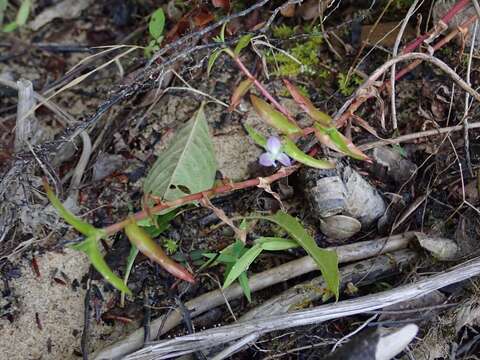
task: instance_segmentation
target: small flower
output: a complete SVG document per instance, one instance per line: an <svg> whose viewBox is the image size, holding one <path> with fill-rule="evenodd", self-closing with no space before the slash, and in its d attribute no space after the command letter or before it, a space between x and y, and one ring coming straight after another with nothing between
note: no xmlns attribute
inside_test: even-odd
<svg viewBox="0 0 480 360"><path fill-rule="evenodd" d="M279 161L282 165L287 166L291 166L291 161L289 157L285 153L281 152L282 145L280 140L276 137L271 137L267 140L266 149L268 151L260 155L259 159L259 163L263 166L269 167L272 166L276 166L276 161Z"/></svg>

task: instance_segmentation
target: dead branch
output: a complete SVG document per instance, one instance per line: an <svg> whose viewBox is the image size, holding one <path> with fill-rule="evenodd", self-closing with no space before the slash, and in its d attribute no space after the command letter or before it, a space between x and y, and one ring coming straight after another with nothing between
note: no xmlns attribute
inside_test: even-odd
<svg viewBox="0 0 480 360"><path fill-rule="evenodd" d="M331 248L336 251L341 263L356 261L405 248L414 237L413 231L398 235ZM264 288L319 269L311 257L307 256L302 258L289 262L250 277L249 284L252 292L258 291ZM236 299L244 295L240 284L236 283L226 289L211 291L185 303L186 307L191 310L190 316L193 318L213 308L224 304L226 300ZM142 328L137 330L124 339L92 355L92 358L99 360L121 357L138 349L143 345L144 332ZM180 311L174 311L170 315L157 318L151 322L151 333L157 333L161 327L160 334L164 334L181 323L182 315Z"/></svg>
<svg viewBox="0 0 480 360"><path fill-rule="evenodd" d="M252 334L261 334L295 327L321 323L327 321L372 311L415 298L452 284L480 275L480 258L476 258L454 267L447 271L431 276L410 284L401 286L394 289L353 299L320 306L307 310L300 311L289 314L284 314L264 317L215 328L192 334L171 339L159 341L131 355L125 357L125 359L132 360L165 359L205 349L236 340Z"/></svg>

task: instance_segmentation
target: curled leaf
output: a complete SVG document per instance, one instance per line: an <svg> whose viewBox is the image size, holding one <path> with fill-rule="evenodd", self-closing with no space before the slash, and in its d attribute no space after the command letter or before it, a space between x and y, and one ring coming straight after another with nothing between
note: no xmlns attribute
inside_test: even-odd
<svg viewBox="0 0 480 360"><path fill-rule="evenodd" d="M120 291L129 295L133 294L132 293L120 277L117 276L109 267L101 253L98 247L98 242L102 236L99 234L95 235L92 235L88 237L80 243L72 246L71 247L76 250L84 252L88 257L91 263L96 270L111 284Z"/></svg>
<svg viewBox="0 0 480 360"><path fill-rule="evenodd" d="M283 151L292 158L297 161L311 167L322 169L330 169L335 168L335 164L329 161L325 160L320 160L312 157L305 153L300 149L297 146L294 141L286 137L285 136L283 143Z"/></svg>
<svg viewBox="0 0 480 360"><path fill-rule="evenodd" d="M337 301L339 296L339 291L340 275L338 267L338 257L335 251L323 249L318 246L312 236L308 233L300 222L294 217L282 211L278 211L275 215L269 216L254 216L257 218L271 221L285 229L289 234L308 254L315 262L320 270L329 290L335 294Z"/></svg>
<svg viewBox="0 0 480 360"><path fill-rule="evenodd" d="M44 179L43 185L49 200L58 212L61 217L69 224L75 228L76 230L84 235L89 236L97 235L104 232L100 229L98 229L88 223L83 221L65 208L61 202L56 196L53 192L48 183Z"/></svg>
<svg viewBox="0 0 480 360"><path fill-rule="evenodd" d="M225 49L215 49L211 54L208 61L207 70L207 76L209 76L214 65L221 53L225 51Z"/></svg>
<svg viewBox="0 0 480 360"><path fill-rule="evenodd" d="M310 117L324 126L332 126L332 118L327 114L317 109L310 100L301 93L297 87L288 81L289 80L283 79L284 82L288 90L295 101Z"/></svg>
<svg viewBox="0 0 480 360"><path fill-rule="evenodd" d="M269 104L263 100L254 95L251 95L250 98L254 108L261 118L268 124L281 132L286 135L300 134L302 131L299 127L288 120L283 114L276 110Z"/></svg>
<svg viewBox="0 0 480 360"><path fill-rule="evenodd" d="M342 134L334 127L325 128L319 123L314 123L315 132L316 136L319 141L330 148L334 150L342 153L351 157L355 159L361 160L370 161L370 158L354 145L351 140L347 138Z"/></svg>
<svg viewBox="0 0 480 360"><path fill-rule="evenodd" d="M164 252L160 246L156 243L154 241L147 232L138 226L133 219L125 228L125 232L131 243L137 247L139 251L153 261L157 263L170 273L176 277L191 283L195 282L193 275L180 265L168 257Z"/></svg>
<svg viewBox="0 0 480 360"><path fill-rule="evenodd" d="M230 101L230 105L228 109L230 112L234 110L238 105L243 97L253 85L253 81L251 79L247 79L242 81L241 81L239 85L236 88L233 93Z"/></svg>

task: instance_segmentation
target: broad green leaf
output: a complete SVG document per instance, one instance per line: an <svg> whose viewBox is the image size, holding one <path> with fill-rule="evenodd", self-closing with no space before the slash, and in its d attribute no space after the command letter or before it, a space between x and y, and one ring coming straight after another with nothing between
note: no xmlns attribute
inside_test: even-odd
<svg viewBox="0 0 480 360"><path fill-rule="evenodd" d="M275 223L285 229L298 243L313 259L319 268L326 283L329 290L335 294L337 301L339 296L339 284L340 278L338 266L338 257L335 251L322 249L318 247L315 241L308 233L297 219L284 212L280 211L272 216L255 216L256 218L265 219Z"/></svg>
<svg viewBox="0 0 480 360"><path fill-rule="evenodd" d="M251 126L247 124L244 124L244 127L250 137L256 144L265 149L266 149L267 141L267 140L263 135L258 132Z"/></svg>
<svg viewBox="0 0 480 360"><path fill-rule="evenodd" d="M253 36L253 34L247 34L243 36L242 36L238 42L234 50L235 55L239 55L242 50L249 44Z"/></svg>
<svg viewBox="0 0 480 360"><path fill-rule="evenodd" d="M84 252L88 256L90 261L95 269L110 283L116 288L121 291L127 294L131 295L131 292L121 278L120 278L110 269L100 251L98 247L98 242L102 236L99 234L89 236L80 243L71 246L73 249Z"/></svg>
<svg viewBox="0 0 480 360"><path fill-rule="evenodd" d="M263 250L260 245L254 245L252 248L248 249L232 267L227 276L224 283L223 288L227 288L229 286L239 277L241 273L245 272L262 251Z"/></svg>
<svg viewBox="0 0 480 360"><path fill-rule="evenodd" d="M216 170L217 169L213 146L209 132L208 125L204 114L202 105L195 115L183 128L179 130L169 147L157 159L144 182L144 193L158 196L167 201L175 200L186 195L203 191L212 187L214 183Z"/></svg>
<svg viewBox="0 0 480 360"><path fill-rule="evenodd" d="M276 237L262 237L255 240L255 243L260 245L263 250L272 251L278 251L285 250L298 247L299 243L293 240Z"/></svg>
<svg viewBox="0 0 480 360"><path fill-rule="evenodd" d="M151 15L149 23L149 32L150 34L155 40L161 37L163 33L165 24L165 16L164 12L162 8L159 8Z"/></svg>
<svg viewBox="0 0 480 360"><path fill-rule="evenodd" d="M249 302L251 302L251 290L249 284L248 276L247 276L246 272L244 272L240 274L238 278L238 281L242 289L244 294L248 301Z"/></svg>
<svg viewBox="0 0 480 360"><path fill-rule="evenodd" d="M241 81L234 91L231 97L229 109L227 110L232 111L237 107L241 100L248 91L252 86L254 82L250 79L246 79L246 80Z"/></svg>
<svg viewBox="0 0 480 360"><path fill-rule="evenodd" d="M225 49L221 48L223 49L217 49L212 52L209 58L207 68L207 76L209 76L214 65L221 53L225 51Z"/></svg>
<svg viewBox="0 0 480 360"><path fill-rule="evenodd" d="M23 0L17 14L16 19L15 21L18 26L22 26L26 24L30 12L31 4L31 0Z"/></svg>
<svg viewBox="0 0 480 360"><path fill-rule="evenodd" d="M289 121L283 114L276 110L269 104L263 100L259 98L254 95L251 95L250 98L254 108L260 117L268 124L281 132L286 135L300 134L302 132L300 128L295 124Z"/></svg>
<svg viewBox="0 0 480 360"><path fill-rule="evenodd" d="M287 137L283 138L283 151L292 158L297 161L311 167L322 169L330 169L335 168L335 164L329 161L316 159L300 150L295 143L295 142Z"/></svg>
<svg viewBox="0 0 480 360"><path fill-rule="evenodd" d="M295 101L310 117L321 124L325 126L331 126L332 122L331 117L327 114L317 109L310 100L301 93L300 90L291 83L288 80L284 79L284 83Z"/></svg>
<svg viewBox="0 0 480 360"><path fill-rule="evenodd" d="M317 122L314 125L316 135L319 141L325 145L333 149L351 157L355 159L370 161L369 157L360 150L347 138L342 134L334 127L330 127L326 128Z"/></svg>
<svg viewBox="0 0 480 360"><path fill-rule="evenodd" d="M87 236L104 237L104 231L96 228L88 223L83 221L65 208L61 202L56 196L46 181L44 181L43 185L46 192L48 198L59 214L66 222L72 226L79 232Z"/></svg>

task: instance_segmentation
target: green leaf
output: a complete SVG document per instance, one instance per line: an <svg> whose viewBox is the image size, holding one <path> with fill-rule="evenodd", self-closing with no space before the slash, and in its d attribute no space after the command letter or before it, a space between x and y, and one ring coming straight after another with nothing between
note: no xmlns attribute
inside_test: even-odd
<svg viewBox="0 0 480 360"><path fill-rule="evenodd" d="M209 76L214 65L221 53L225 51L225 49L221 48L223 49L217 49L212 52L209 58L207 68L207 76Z"/></svg>
<svg viewBox="0 0 480 360"><path fill-rule="evenodd" d="M245 34L247 35L243 35L238 42L234 50L235 55L239 55L242 50L249 44L253 36L253 34Z"/></svg>
<svg viewBox="0 0 480 360"><path fill-rule="evenodd" d="M151 15L149 23L149 32L152 37L156 40L162 36L164 30L165 22L165 16L164 12L162 8L159 8Z"/></svg>
<svg viewBox="0 0 480 360"><path fill-rule="evenodd" d="M141 220L137 222L137 225L143 227L146 232L151 236L155 238L159 236L163 232L169 228L171 220L175 218L178 213L176 210L174 210L167 213L159 215L153 215L153 224L151 218L146 218Z"/></svg>
<svg viewBox="0 0 480 360"><path fill-rule="evenodd" d="M203 110L203 104L191 120L181 129L178 132L167 150L160 154L149 173L144 183L144 193L158 196L167 201L175 200L186 195L203 191L212 187L214 183L216 170L217 169L213 146L209 132L208 125Z"/></svg>
<svg viewBox="0 0 480 360"><path fill-rule="evenodd" d="M295 160L308 166L321 169L330 169L335 168L335 164L326 160L322 160L316 159L300 150L295 143L295 142L287 137L283 138L283 148L282 148L284 152Z"/></svg>
<svg viewBox="0 0 480 360"><path fill-rule="evenodd" d="M247 250L233 266L227 276L224 283L223 288L226 288L232 284L240 275L242 273L247 270L251 264L258 256L263 250L260 245L254 245L253 247Z"/></svg>
<svg viewBox="0 0 480 360"><path fill-rule="evenodd" d="M31 0L23 0L17 14L16 19L15 21L18 26L22 26L26 24L30 12L31 4Z"/></svg>
<svg viewBox="0 0 480 360"><path fill-rule="evenodd" d="M347 138L342 134L334 127L325 127L317 122L314 125L316 135L319 141L331 148L355 159L370 161L369 157L360 150Z"/></svg>
<svg viewBox="0 0 480 360"><path fill-rule="evenodd" d="M246 272L244 272L240 274L238 278L238 281L242 289L244 294L248 301L249 302L251 302L251 290L249 284L248 276L247 276Z"/></svg>
<svg viewBox="0 0 480 360"><path fill-rule="evenodd" d="M72 226L79 232L86 236L103 237L104 233L102 229L98 229L88 223L83 221L65 208L61 202L56 196L46 181L44 181L43 185L49 200L58 212L61 217L68 223Z"/></svg>
<svg viewBox="0 0 480 360"><path fill-rule="evenodd" d="M18 27L18 23L17 25L16 21L13 21L5 25L2 29L2 31L7 33L16 30Z"/></svg>
<svg viewBox="0 0 480 360"><path fill-rule="evenodd" d="M335 294L337 301L339 296L339 286L340 278L338 266L338 257L335 251L322 249L318 247L315 241L308 233L297 219L282 211L278 211L274 216L255 216L256 218L265 219L275 223L285 229L298 243L313 259L319 268L326 283L329 290Z"/></svg>
<svg viewBox="0 0 480 360"><path fill-rule="evenodd" d="M244 124L244 127L250 137L256 144L265 149L266 149L267 141L267 140L263 135L258 132L251 126L247 124Z"/></svg>
<svg viewBox="0 0 480 360"><path fill-rule="evenodd" d="M123 280L123 282L127 287L129 277L134 264L136 258L139 252L138 248L135 245L131 244L131 246L129 254L127 258L127 261L125 273ZM123 308L125 296L125 292L122 291L121 296L121 304Z"/></svg>
<svg viewBox="0 0 480 360"><path fill-rule="evenodd" d="M89 257L90 261L96 270L110 283L117 289L130 295L132 294L121 278L120 278L110 269L100 251L98 247L98 242L102 236L98 233L87 237L87 238L80 243L70 246L74 249L83 252Z"/></svg>
<svg viewBox="0 0 480 360"><path fill-rule="evenodd" d="M289 121L283 114L276 110L269 104L263 100L259 98L252 94L250 97L253 107L261 118L268 124L281 132L286 135L290 135L299 134L303 131L295 124Z"/></svg>
<svg viewBox="0 0 480 360"><path fill-rule="evenodd" d="M272 251L278 251L285 250L298 247L299 246L298 242L294 241L294 240L275 237L261 237L257 239L256 238L255 243L260 245L263 250Z"/></svg>

